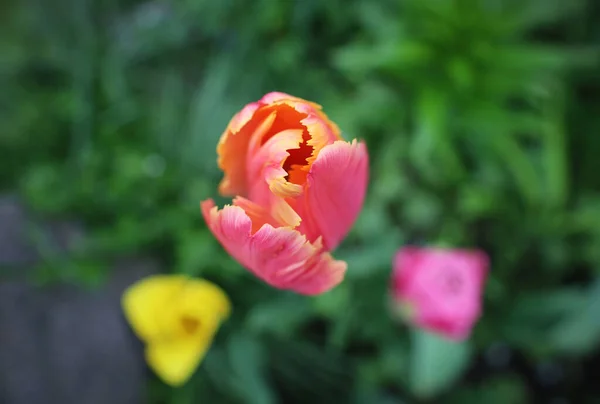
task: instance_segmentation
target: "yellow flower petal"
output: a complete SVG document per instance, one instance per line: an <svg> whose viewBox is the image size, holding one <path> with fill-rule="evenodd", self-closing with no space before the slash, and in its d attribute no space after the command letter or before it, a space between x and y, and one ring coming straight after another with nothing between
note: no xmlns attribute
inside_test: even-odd
<svg viewBox="0 0 600 404"><path fill-rule="evenodd" d="M178 309L181 314L187 314L195 318L199 318L200 322L206 322L210 319L214 319L218 322L222 321L230 315L231 309L231 304L229 299L225 293L216 285L208 281L201 279L188 279L188 281L184 284L177 301Z"/></svg>
<svg viewBox="0 0 600 404"><path fill-rule="evenodd" d="M182 276L164 275L156 275L140 280L126 290L122 298L122 307L126 318L133 330L139 338L145 341L165 337L165 326L161 323L161 319L170 302L177 298L184 286L188 281L186 277Z"/></svg>
<svg viewBox="0 0 600 404"><path fill-rule="evenodd" d="M226 294L216 285L201 279L194 279L178 275L158 275L143 279L126 290L122 298L122 305L125 315L136 335L146 343L146 360L155 373L168 384L175 386L185 383L205 356L222 321L230 315L231 304Z"/></svg>
<svg viewBox="0 0 600 404"><path fill-rule="evenodd" d="M202 340L185 339L179 340L156 342L150 343L146 349L146 359L148 364L159 377L166 383L172 386L179 386L185 383L193 374L195 370L205 355L211 343L214 332L210 333L208 331Z"/></svg>
<svg viewBox="0 0 600 404"><path fill-rule="evenodd" d="M201 279L194 279L178 275L158 275L143 279L126 290L122 298L122 305L125 315L136 335L146 343L146 359L149 365L161 379L173 386L181 385L187 381L206 354L221 323L230 314L231 304L226 294L216 285Z"/></svg>

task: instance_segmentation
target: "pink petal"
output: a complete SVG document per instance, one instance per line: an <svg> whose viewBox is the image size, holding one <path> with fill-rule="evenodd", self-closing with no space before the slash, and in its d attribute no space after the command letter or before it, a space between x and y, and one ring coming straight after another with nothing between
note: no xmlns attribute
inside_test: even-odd
<svg viewBox="0 0 600 404"><path fill-rule="evenodd" d="M394 271L392 283L394 299L401 304L408 304L412 309L413 316L411 321L419 327L440 333L451 339L463 339L468 337L473 326L481 314L482 291L489 263L486 254L480 251L474 250L404 247L396 255L394 261Z"/></svg>
<svg viewBox="0 0 600 404"><path fill-rule="evenodd" d="M290 129L279 132L269 139L248 156L249 162L249 199L261 206L269 207L271 213L280 224L296 228L300 223L302 219L285 200L286 197L297 196L303 191L301 186L286 181L287 172L282 167L284 162L289 155L289 149L298 148L302 138L302 130Z"/></svg>
<svg viewBox="0 0 600 404"><path fill-rule="evenodd" d="M323 250L319 240L314 243L309 242L297 231L287 227L277 227L265 222L254 234L252 220L241 206L229 205L219 210L211 199L201 202L202 213L210 229L229 254L255 275L272 286L282 289L289 289L301 294L312 295L323 293L333 288L342 281L346 270L346 262L334 260L331 255ZM243 199L243 206L248 209L253 203ZM251 211L260 213L260 207L253 207Z"/></svg>
<svg viewBox="0 0 600 404"><path fill-rule="evenodd" d="M365 144L355 140L351 143L343 141L337 141L325 147L321 150L311 168L307 178L304 195L296 200L294 207L303 220L297 230L304 234L312 241L322 235L325 248L330 251L337 247L353 225L362 207L366 191L368 179L368 156Z"/></svg>
<svg viewBox="0 0 600 404"><path fill-rule="evenodd" d="M393 273L392 277L394 293L397 294L404 294L406 290L409 286L413 276L417 271L409 269L416 268L421 256L421 249L411 246L407 246L400 249L395 255L393 265Z"/></svg>
<svg viewBox="0 0 600 404"><path fill-rule="evenodd" d="M260 107L260 103L254 102L246 105L243 109L234 115L229 124L228 128L232 133L236 133L240 131L252 118L257 109Z"/></svg>
<svg viewBox="0 0 600 404"><path fill-rule="evenodd" d="M414 323L417 326L423 329L436 333L441 334L448 339L456 341L461 341L466 339L470 336L474 322L459 322L438 317L429 319L425 318L415 318Z"/></svg>
<svg viewBox="0 0 600 404"><path fill-rule="evenodd" d="M281 92L274 91L266 94L261 98L259 102L267 105L276 102L284 100L303 101L303 100L285 93Z"/></svg>

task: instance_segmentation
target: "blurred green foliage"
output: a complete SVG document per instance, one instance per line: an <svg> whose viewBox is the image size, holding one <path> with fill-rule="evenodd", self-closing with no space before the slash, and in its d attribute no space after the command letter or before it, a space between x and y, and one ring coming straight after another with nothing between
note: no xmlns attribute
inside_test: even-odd
<svg viewBox="0 0 600 404"><path fill-rule="evenodd" d="M194 379L182 389L172 390L155 381L149 384L151 403L326 403L389 404L427 401L457 403L521 403L561 396L577 403L598 403L590 370L600 365L600 114L600 6L594 0L253 0L151 0L57 0L51 5L38 0L8 0L0 13L0 189L19 191L43 215L83 218L91 234L80 257L69 263L48 261L37 278L45 282L64 278L92 284L102 281L110 258L122 254L154 254L170 271L205 277L219 283L231 296L236 309ZM308 299L274 290L254 279L226 254L204 226L198 201L215 195L221 175L216 166L215 145L233 112L275 89L319 102L350 138L365 138L370 149L372 177L366 208L336 256L350 262L346 282L328 294ZM437 243L484 248L492 258L492 270L486 290L485 314L470 340L458 346L394 323L389 316L387 294L392 254L404 243ZM561 369L562 379L553 385L543 369Z"/></svg>

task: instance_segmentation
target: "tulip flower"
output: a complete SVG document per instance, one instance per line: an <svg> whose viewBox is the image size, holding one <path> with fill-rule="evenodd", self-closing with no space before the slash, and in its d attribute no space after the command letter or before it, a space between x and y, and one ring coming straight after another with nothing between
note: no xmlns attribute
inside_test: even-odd
<svg viewBox="0 0 600 404"><path fill-rule="evenodd" d="M469 337L472 328L480 316L483 287L488 270L488 258L484 252L477 250L406 247L400 250L395 256L392 283L392 297L397 309L408 322L418 327L441 335L452 340L463 340Z"/></svg>
<svg viewBox="0 0 600 404"><path fill-rule="evenodd" d="M184 384L191 376L207 352L220 325L229 315L231 309L229 299L219 287L205 280L189 278L177 275L155 275L141 280L127 289L122 298L122 305L125 316L135 333L145 345L145 355L147 363L160 378L169 385L176 386Z"/></svg>
<svg viewBox="0 0 600 404"><path fill-rule="evenodd" d="M314 295L328 291L342 281L347 267L346 262L333 259L330 253L341 242L352 226L362 207L368 181L368 155L364 143L355 140L348 142L342 139L339 128L323 113L319 105L287 94L274 92L266 95L259 101L247 105L231 119L217 146L218 164L225 174L218 191L223 195L234 197L231 204L219 210L211 199L201 202L201 210L209 228L230 255L257 277L276 288L291 290L301 294Z"/></svg>

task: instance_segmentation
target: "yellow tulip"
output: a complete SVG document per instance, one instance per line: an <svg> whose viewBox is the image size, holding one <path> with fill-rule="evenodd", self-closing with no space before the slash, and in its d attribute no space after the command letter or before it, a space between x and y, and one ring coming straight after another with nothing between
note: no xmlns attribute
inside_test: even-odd
<svg viewBox="0 0 600 404"><path fill-rule="evenodd" d="M216 285L205 280L189 278L181 275L156 275L141 280L129 287L124 293L122 299L122 307L126 318L135 333L145 345L145 354L147 363L164 382L173 386L180 386L188 380L205 356L221 323L230 315L231 304L225 293Z"/></svg>

